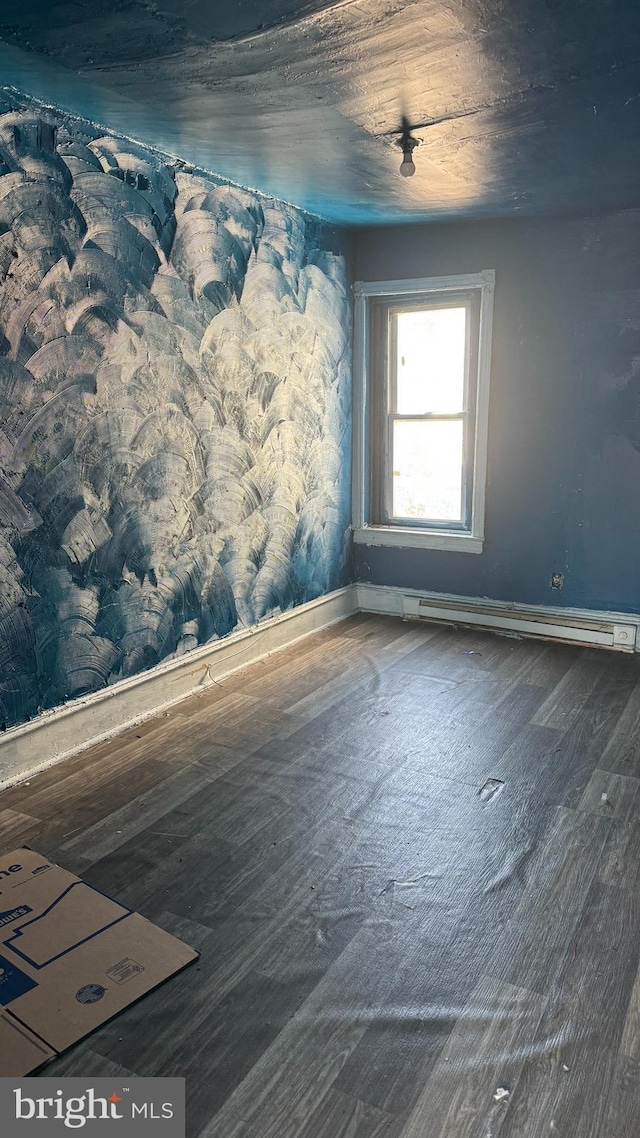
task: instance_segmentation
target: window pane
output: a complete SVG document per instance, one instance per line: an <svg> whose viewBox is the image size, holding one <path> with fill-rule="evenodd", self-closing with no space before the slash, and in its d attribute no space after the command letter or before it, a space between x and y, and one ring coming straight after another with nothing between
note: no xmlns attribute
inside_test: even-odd
<svg viewBox="0 0 640 1138"><path fill-rule="evenodd" d="M397 414L455 413L463 410L467 310L463 306L402 312L395 315L397 334Z"/></svg>
<svg viewBox="0 0 640 1138"><path fill-rule="evenodd" d="M461 420L449 421L395 421L393 425L393 517L447 521L462 521L462 484L463 424Z"/></svg>

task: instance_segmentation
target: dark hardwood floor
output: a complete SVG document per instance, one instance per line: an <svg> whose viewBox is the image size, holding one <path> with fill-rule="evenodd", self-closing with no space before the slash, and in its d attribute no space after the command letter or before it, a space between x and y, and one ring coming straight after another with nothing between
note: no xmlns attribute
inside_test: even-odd
<svg viewBox="0 0 640 1138"><path fill-rule="evenodd" d="M5 851L26 842L200 949L202 959L45 1069L48 1075L185 1075L190 1138L630 1138L640 1135L640 660L634 657L361 615L309 638L129 731L0 795L0 842Z"/></svg>

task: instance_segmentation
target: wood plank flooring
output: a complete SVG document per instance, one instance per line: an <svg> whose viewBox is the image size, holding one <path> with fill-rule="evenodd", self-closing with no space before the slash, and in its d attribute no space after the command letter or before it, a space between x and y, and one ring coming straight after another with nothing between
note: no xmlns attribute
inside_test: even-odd
<svg viewBox="0 0 640 1138"><path fill-rule="evenodd" d="M46 1068L46 1075L181 1075L187 1078L188 1138L622 1138L638 1138L640 1124L640 658L362 615L343 622L227 679L118 738L0 794L0 844L6 851L25 841L200 949L200 961Z"/></svg>

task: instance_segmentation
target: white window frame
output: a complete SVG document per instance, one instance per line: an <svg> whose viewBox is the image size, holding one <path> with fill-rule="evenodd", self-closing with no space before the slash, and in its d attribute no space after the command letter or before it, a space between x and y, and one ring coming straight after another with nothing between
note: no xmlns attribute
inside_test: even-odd
<svg viewBox="0 0 640 1138"><path fill-rule="evenodd" d="M358 281L354 285L354 400L353 445L352 521L354 541L365 545L425 548L482 554L484 541L489 399L495 270L486 269L476 274L370 282ZM468 292L478 289L480 300L478 339L475 435L470 526L462 531L435 527L375 524L370 521L371 465L372 447L384 445L383 439L371 439L371 406L372 396L370 326L371 298L383 298L392 304L410 296L428 302L435 294Z"/></svg>

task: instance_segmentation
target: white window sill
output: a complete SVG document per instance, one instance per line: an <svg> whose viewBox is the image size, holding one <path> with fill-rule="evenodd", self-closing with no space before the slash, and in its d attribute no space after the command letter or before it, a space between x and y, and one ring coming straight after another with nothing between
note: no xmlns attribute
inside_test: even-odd
<svg viewBox="0 0 640 1138"><path fill-rule="evenodd" d="M448 532L396 526L365 526L353 530L353 538L356 543L371 546L387 546L399 548L418 548L481 554L483 551L484 539L467 533Z"/></svg>

